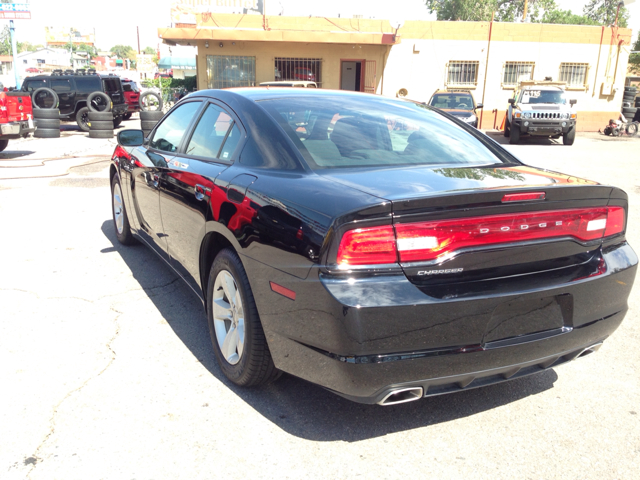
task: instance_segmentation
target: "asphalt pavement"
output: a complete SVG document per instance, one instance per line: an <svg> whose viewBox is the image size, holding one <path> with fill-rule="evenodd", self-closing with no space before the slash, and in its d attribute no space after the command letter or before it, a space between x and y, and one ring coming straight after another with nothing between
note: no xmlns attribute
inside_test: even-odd
<svg viewBox="0 0 640 480"><path fill-rule="evenodd" d="M0 479L57 479L364 478L389 479L411 478L637 479L640 471L640 343L638 286L634 289L625 322L597 353L544 373L492 386L390 407L355 404L289 375L266 387L244 390L228 383L215 362L205 316L198 298L150 251L143 246L123 247L116 241L111 216L108 168L114 141L93 139L67 126L61 139L30 139L12 142L0 156L0 386ZM508 148L526 163L622 187L630 196L628 240L640 250L640 139L616 139L583 133L571 148L553 140L526 140ZM507 140L490 133L499 142Z"/></svg>

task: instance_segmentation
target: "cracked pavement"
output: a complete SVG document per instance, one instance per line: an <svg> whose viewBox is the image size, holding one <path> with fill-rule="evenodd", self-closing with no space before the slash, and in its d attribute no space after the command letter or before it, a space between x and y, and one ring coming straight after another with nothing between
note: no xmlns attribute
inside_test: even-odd
<svg viewBox="0 0 640 480"><path fill-rule="evenodd" d="M147 247L121 247L113 234L107 166L113 143L72 134L65 138L15 142L0 157L0 167L11 164L20 175L9 176L0 168L0 249L3 253L0 285L0 479L200 479L224 476L266 478L396 478L414 474L436 478L636 478L640 467L640 372L637 286L630 300L630 311L622 325L597 354L541 374L498 385L387 408L354 404L289 375L267 387L246 390L230 385L216 367L203 308L190 290ZM621 186L630 195L629 242L640 250L640 171L637 167L639 141L617 142L583 134L572 148L538 140L506 147L531 164ZM60 158L52 179L49 165L36 165L45 157Z"/></svg>

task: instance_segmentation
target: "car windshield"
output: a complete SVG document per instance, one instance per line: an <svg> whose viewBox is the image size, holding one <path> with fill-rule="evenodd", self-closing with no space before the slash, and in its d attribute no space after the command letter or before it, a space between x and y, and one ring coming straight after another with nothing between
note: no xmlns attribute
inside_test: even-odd
<svg viewBox="0 0 640 480"><path fill-rule="evenodd" d="M372 96L353 97L352 96L301 96L264 100L259 102L282 127L299 149L312 169L377 166L420 165L453 165L477 166L503 163L495 148L491 148L478 135L471 133L424 104Z"/></svg>
<svg viewBox="0 0 640 480"><path fill-rule="evenodd" d="M535 90L524 90L521 95L520 103L525 104L566 104L566 100L565 93L561 91Z"/></svg>
<svg viewBox="0 0 640 480"><path fill-rule="evenodd" d="M444 109L473 110L473 100L471 96L467 94L436 94L430 100L429 104L437 108Z"/></svg>

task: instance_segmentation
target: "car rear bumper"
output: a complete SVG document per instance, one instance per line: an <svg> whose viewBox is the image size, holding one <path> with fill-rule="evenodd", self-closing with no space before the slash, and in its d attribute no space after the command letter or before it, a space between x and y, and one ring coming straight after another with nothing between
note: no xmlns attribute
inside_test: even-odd
<svg viewBox="0 0 640 480"><path fill-rule="evenodd" d="M354 281L312 275L304 281L274 270L268 273L250 259L243 259L252 279L257 268L274 282L296 292L295 301L278 294L254 280L252 286L273 359L279 369L320 385L352 400L371 404L380 402L396 389L421 388L419 397L448 393L499 382L538 372L576 358L587 348L601 342L614 332L626 314L628 297L635 277L638 260L630 246L625 243L604 254L608 272L599 276L549 288L457 300L430 298L403 276L383 276ZM513 319L527 325L526 334L502 338L491 334L495 329L496 312L505 310L503 306L538 300L542 298L554 298L562 312L562 324L551 329L539 330L535 322L545 325L545 311L520 313L514 308Z"/></svg>
<svg viewBox="0 0 640 480"><path fill-rule="evenodd" d="M2 124L0 126L0 139L17 139L25 136L35 131L35 126L33 120L25 120L23 121L13 122Z"/></svg>

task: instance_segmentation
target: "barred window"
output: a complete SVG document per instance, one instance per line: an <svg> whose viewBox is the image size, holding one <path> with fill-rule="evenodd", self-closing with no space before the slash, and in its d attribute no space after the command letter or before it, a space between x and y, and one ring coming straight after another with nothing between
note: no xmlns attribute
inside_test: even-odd
<svg viewBox="0 0 640 480"><path fill-rule="evenodd" d="M450 61L447 70L447 78L446 87L473 87L477 86L477 81L479 65L479 61Z"/></svg>
<svg viewBox="0 0 640 480"><path fill-rule="evenodd" d="M583 88L586 86L589 66L587 63L561 63L560 68L559 80L566 82L568 87Z"/></svg>
<svg viewBox="0 0 640 480"><path fill-rule="evenodd" d="M213 56L207 55L207 66L208 88L214 89L255 86L255 57L243 56Z"/></svg>
<svg viewBox="0 0 640 480"><path fill-rule="evenodd" d="M517 87L520 81L533 79L533 75L535 63L533 62L527 62L513 61L504 63L503 78L503 82L502 80L503 87Z"/></svg>
<svg viewBox="0 0 640 480"><path fill-rule="evenodd" d="M276 57L274 60L274 80L278 81L299 80L316 82L320 87L321 83L321 73L322 59L316 58L294 58Z"/></svg>

